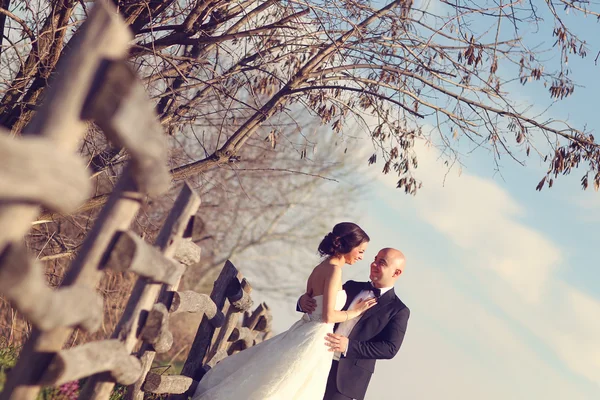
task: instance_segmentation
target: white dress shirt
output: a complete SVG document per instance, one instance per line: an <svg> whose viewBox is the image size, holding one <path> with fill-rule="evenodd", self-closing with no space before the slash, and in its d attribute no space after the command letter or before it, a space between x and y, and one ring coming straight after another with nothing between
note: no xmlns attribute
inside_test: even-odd
<svg viewBox="0 0 600 400"><path fill-rule="evenodd" d="M340 323L335 331L335 333L343 336L348 337L357 323L358 323L362 315L355 318L353 318L344 322ZM351 309L359 300L366 300L375 297L372 290L362 290L352 301L347 309ZM391 287L387 287L385 288L380 288L380 296L393 288ZM333 359L335 360L339 360L341 356L341 352L335 352ZM346 355L347 349L343 353L344 357Z"/></svg>

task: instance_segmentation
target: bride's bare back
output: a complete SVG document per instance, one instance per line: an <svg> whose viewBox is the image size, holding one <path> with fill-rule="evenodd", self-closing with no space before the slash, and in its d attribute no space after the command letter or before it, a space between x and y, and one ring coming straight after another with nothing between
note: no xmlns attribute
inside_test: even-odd
<svg viewBox="0 0 600 400"><path fill-rule="evenodd" d="M307 293L310 293L313 297L316 296L324 295L327 291L326 283L329 282L331 284L336 286L336 291L342 290L342 282L341 277L337 282L330 282L330 277L331 277L333 269L341 267L334 265L329 258L324 260L313 269L307 281Z"/></svg>

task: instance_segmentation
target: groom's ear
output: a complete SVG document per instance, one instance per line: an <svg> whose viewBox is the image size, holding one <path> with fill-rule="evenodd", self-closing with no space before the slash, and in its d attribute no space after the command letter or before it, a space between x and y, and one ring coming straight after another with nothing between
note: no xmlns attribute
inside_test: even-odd
<svg viewBox="0 0 600 400"><path fill-rule="evenodd" d="M394 277L397 277L401 275L403 271L402 269L396 269L394 275Z"/></svg>

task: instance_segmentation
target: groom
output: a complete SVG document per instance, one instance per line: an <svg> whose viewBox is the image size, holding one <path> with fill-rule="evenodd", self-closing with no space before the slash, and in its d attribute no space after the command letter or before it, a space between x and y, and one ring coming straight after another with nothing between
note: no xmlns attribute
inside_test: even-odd
<svg viewBox="0 0 600 400"><path fill-rule="evenodd" d="M370 266L370 282L347 281L343 286L347 296L347 300L342 310L347 310L361 299L378 297L377 304L357 318L335 325L334 332L326 337L327 345L335 352L323 400L333 400L364 399L377 359L391 359L396 355L402 343L409 319L410 311L396 295L393 286L404 270L405 258L401 251L391 248L384 248L379 252ZM307 293L299 298L299 305L302 311L310 313L315 309L316 303Z"/></svg>

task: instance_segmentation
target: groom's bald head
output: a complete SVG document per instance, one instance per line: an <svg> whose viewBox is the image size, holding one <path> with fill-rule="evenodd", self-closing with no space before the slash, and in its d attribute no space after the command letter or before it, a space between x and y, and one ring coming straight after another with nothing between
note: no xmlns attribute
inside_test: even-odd
<svg viewBox="0 0 600 400"><path fill-rule="evenodd" d="M392 248L384 248L379 251L370 267L370 278L374 286L379 287L391 287L402 273L406 263L405 255L399 250Z"/></svg>
<svg viewBox="0 0 600 400"><path fill-rule="evenodd" d="M391 259L392 263L396 266L394 267L403 271L406 263L406 259L404 254L399 250L392 248L385 248L379 252L383 252Z"/></svg>

